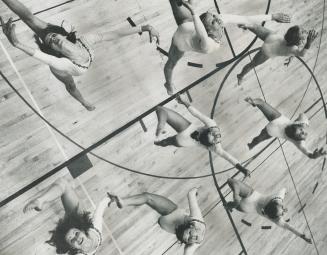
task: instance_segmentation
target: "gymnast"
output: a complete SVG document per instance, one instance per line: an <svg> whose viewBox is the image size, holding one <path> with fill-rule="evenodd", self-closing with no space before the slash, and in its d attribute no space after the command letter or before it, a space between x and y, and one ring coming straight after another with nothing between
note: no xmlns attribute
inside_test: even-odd
<svg viewBox="0 0 327 255"><path fill-rule="evenodd" d="M167 108L159 106L156 111L158 122L156 132L156 140L154 143L159 146L165 147L170 145L178 147L188 147L192 146L204 148L217 154L229 162L233 165L246 176L250 176L251 172L242 166L239 161L222 148L221 141L221 133L219 128L214 120L202 114L188 102L179 95L177 99L179 103L184 105L192 115L201 121L205 126L199 126L190 122L178 113ZM166 133L164 129L166 122L177 132L177 135L171 136L163 140L159 140L159 136Z"/></svg>
<svg viewBox="0 0 327 255"><path fill-rule="evenodd" d="M241 85L245 75L252 69L257 66L262 64L269 59L279 56L291 56L285 64L285 66L289 64L293 56L298 56L303 57L307 51L311 46L312 42L314 41L318 34L314 29L310 30L309 33L306 30L299 26L294 26L288 29L285 35L283 36L262 26L253 24L248 25L242 24L239 27L250 30L252 32L262 40L265 42L260 49L256 54L250 63L244 66L240 74L237 75L238 85Z"/></svg>
<svg viewBox="0 0 327 255"><path fill-rule="evenodd" d="M168 60L164 67L165 81L166 79L165 86L169 95L174 94L174 86L172 82L173 69L174 69L177 63L183 56L185 52L192 51L204 54L209 54L219 49L224 32L224 25L228 24L259 23L263 21L273 20L277 22L290 22L290 16L281 13L269 15L243 16L226 14L215 15L209 12L204 13L199 17L194 10L193 7L195 0L169 0L175 20L178 26L176 32L174 33L169 51Z"/></svg>
<svg viewBox="0 0 327 255"><path fill-rule="evenodd" d="M100 201L91 217L90 212L84 210L80 204L79 200L75 192L69 183L64 178L60 178L48 188L43 191L34 199L29 202L23 209L24 214L33 210L40 211L44 209L45 205L60 197L65 211L65 215L64 218L60 219L55 229L49 233L53 234L47 243L55 247L56 247L56 254L83 255L94 255L101 244L102 240L102 224L104 211L110 204L113 201L107 196Z"/></svg>
<svg viewBox="0 0 327 255"><path fill-rule="evenodd" d="M323 147L315 149L313 152L308 149L305 141L308 134L306 129L309 125L309 120L302 112L299 116L295 121L290 120L275 109L271 106L259 98L251 99L253 98L249 97L244 100L254 107L258 107L268 120L269 122L259 135L254 138L251 143L247 144L250 150L255 146L265 140L272 138L272 137L281 138L291 142L301 151L307 156L312 159L315 159L319 157L327 154Z"/></svg>
<svg viewBox="0 0 327 255"><path fill-rule="evenodd" d="M234 179L229 178L227 182L229 186L233 192L233 201L227 203L226 208L232 212L234 208L241 212L248 213L257 213L273 222L279 226L290 231L298 236L307 242L311 244L311 239L291 226L283 219L283 215L288 211L283 205L284 200L286 193L286 189L284 188L276 195L264 195L258 192L249 186L242 182Z"/></svg>
<svg viewBox="0 0 327 255"><path fill-rule="evenodd" d="M34 49L26 45L22 42L18 40L15 31L15 26L10 18L6 24L1 18L1 23L4 33L12 45L29 55L49 65L50 70L55 77L64 84L69 94L82 104L87 110L91 111L95 109L92 104L85 100L76 86L73 76L80 76L88 70L94 58L94 56L92 48L94 44L104 41L110 41L118 39L122 37L146 31L149 33L151 43L154 37L159 43L159 34L152 26L146 25L139 27L124 29L125 30L107 31L103 33L90 33L83 35L79 35L74 31L68 32L62 27L51 24L44 21L33 15L29 9L17 0L4 0L2 1L27 24L35 33L35 38L40 50Z"/></svg>
<svg viewBox="0 0 327 255"><path fill-rule="evenodd" d="M188 193L188 198L190 214L189 216L185 211L186 210L181 209L173 202L165 197L147 192L140 194L121 198L115 195L108 194L112 201L116 202L118 208L123 208L127 206L141 206L146 204L161 215L158 220L158 223L162 229L170 233L175 234L178 240L185 245L184 251L183 255L192 255L200 245L204 238L206 226L196 198L198 189L193 187Z"/></svg>

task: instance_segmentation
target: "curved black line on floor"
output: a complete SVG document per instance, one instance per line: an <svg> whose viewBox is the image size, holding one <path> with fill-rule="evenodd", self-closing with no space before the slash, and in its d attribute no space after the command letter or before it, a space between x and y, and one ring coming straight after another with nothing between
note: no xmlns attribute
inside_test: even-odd
<svg viewBox="0 0 327 255"><path fill-rule="evenodd" d="M226 81L229 76L234 69L241 61L243 59L248 55L254 52L259 50L261 48L257 48L250 51L246 54L245 55L240 57L228 71L219 87L215 98L214 101L211 113L211 118L213 118L218 100L219 96ZM313 78L315 82L318 89L320 96L320 98L322 101L326 119L327 117L327 110L325 101L320 85L311 69L308 66L300 57L297 57L298 59L305 67L309 72ZM225 208L225 210L227 214L241 246L244 254L248 254L247 253L246 249L238 232L238 230L229 211ZM223 204L227 204L226 203L224 196L222 195L221 188L218 183L216 175L212 174L213 180L220 197L221 200ZM210 164L212 172L213 173L215 171L212 158L210 153L209 152L210 160ZM303 103L301 99L300 104Z"/></svg>

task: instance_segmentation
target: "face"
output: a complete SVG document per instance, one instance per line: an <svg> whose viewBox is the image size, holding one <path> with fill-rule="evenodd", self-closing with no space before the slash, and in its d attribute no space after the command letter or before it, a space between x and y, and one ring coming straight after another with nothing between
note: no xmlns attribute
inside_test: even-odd
<svg viewBox="0 0 327 255"><path fill-rule="evenodd" d="M213 14L209 12L207 12L205 18L204 17L203 22L209 30L219 30L221 27L220 21L217 15Z"/></svg>
<svg viewBox="0 0 327 255"><path fill-rule="evenodd" d="M208 133L208 140L210 144L215 144L219 143L220 139L220 132L217 130L214 129L212 130Z"/></svg>
<svg viewBox="0 0 327 255"><path fill-rule="evenodd" d="M295 137L296 137L300 140L305 140L307 138L308 134L305 129L304 127L297 127L295 130L295 135L294 133Z"/></svg>
<svg viewBox="0 0 327 255"><path fill-rule="evenodd" d="M304 46L306 42L308 33L308 31L301 27L300 28L299 32L300 40L299 46Z"/></svg>
<svg viewBox="0 0 327 255"><path fill-rule="evenodd" d="M87 250L88 244L89 239L84 232L78 229L74 228L71 228L67 233L65 237L66 242L73 248L75 249L84 251Z"/></svg>
<svg viewBox="0 0 327 255"><path fill-rule="evenodd" d="M198 235L196 234L196 230L193 228L189 228L185 230L183 234L183 239L185 243L190 244L198 242Z"/></svg>
<svg viewBox="0 0 327 255"><path fill-rule="evenodd" d="M280 200L276 200L277 204L277 217L282 217L284 214L285 213L287 212L287 209L283 207L282 201Z"/></svg>
<svg viewBox="0 0 327 255"><path fill-rule="evenodd" d="M56 51L61 52L63 48L68 41L63 35L55 33L48 33L45 38L45 44L51 48Z"/></svg>

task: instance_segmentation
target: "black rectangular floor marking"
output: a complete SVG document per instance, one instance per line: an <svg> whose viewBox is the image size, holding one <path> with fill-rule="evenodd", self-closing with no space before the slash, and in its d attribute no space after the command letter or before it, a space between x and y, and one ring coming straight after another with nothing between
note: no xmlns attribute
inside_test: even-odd
<svg viewBox="0 0 327 255"><path fill-rule="evenodd" d="M312 194L314 194L317 188L319 183L317 181L312 192Z"/></svg>
<svg viewBox="0 0 327 255"><path fill-rule="evenodd" d="M141 118L140 121L139 121L142 128L144 132L147 132L148 131L145 125L145 124Z"/></svg>
<svg viewBox="0 0 327 255"><path fill-rule="evenodd" d="M194 63L192 62L188 62L188 66L200 68L203 68L203 64Z"/></svg>
<svg viewBox="0 0 327 255"><path fill-rule="evenodd" d="M167 52L163 49L158 46L157 47L156 49L161 53L166 56L168 56L168 52Z"/></svg>
<svg viewBox="0 0 327 255"><path fill-rule="evenodd" d="M298 211L298 213L301 213L304 209L306 207L306 203L304 204L303 205Z"/></svg>
<svg viewBox="0 0 327 255"><path fill-rule="evenodd" d="M242 218L241 222L248 226L252 226L252 224L243 219Z"/></svg>
<svg viewBox="0 0 327 255"><path fill-rule="evenodd" d="M78 177L82 174L88 170L93 167L93 166L86 153L70 163L67 167L69 171L74 179Z"/></svg>
<svg viewBox="0 0 327 255"><path fill-rule="evenodd" d="M261 226L261 229L267 230L272 228L272 226Z"/></svg>
<svg viewBox="0 0 327 255"><path fill-rule="evenodd" d="M136 27L136 25L134 21L129 17L128 16L127 20L132 27ZM140 35L142 35L142 32L137 33Z"/></svg>

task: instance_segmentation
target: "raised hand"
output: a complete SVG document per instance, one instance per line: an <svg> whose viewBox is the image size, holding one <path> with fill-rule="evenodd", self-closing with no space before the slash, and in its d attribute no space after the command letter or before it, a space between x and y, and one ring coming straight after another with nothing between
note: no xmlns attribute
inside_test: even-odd
<svg viewBox="0 0 327 255"><path fill-rule="evenodd" d="M191 13L193 15L194 14L194 10L192 5L187 1L186 0L182 0L182 5L186 7Z"/></svg>
<svg viewBox="0 0 327 255"><path fill-rule="evenodd" d="M291 18L290 15L282 13L275 13L277 14L272 14L272 20L273 20L279 23L289 23L291 22Z"/></svg>
<svg viewBox="0 0 327 255"><path fill-rule="evenodd" d="M313 153L312 154L311 158L315 159L321 156L323 156L327 154L326 149L325 151L323 147L315 149Z"/></svg>
<svg viewBox="0 0 327 255"><path fill-rule="evenodd" d="M318 31L317 33L314 29L311 29L308 34L307 39L307 43L309 47L314 40L315 40L318 35Z"/></svg>
<svg viewBox="0 0 327 255"><path fill-rule="evenodd" d="M16 46L19 42L16 35L15 28L15 24L12 24L12 18L9 19L7 23L4 22L1 16L0 19L0 20L2 28L3 31L6 36L11 44L14 46Z"/></svg>

